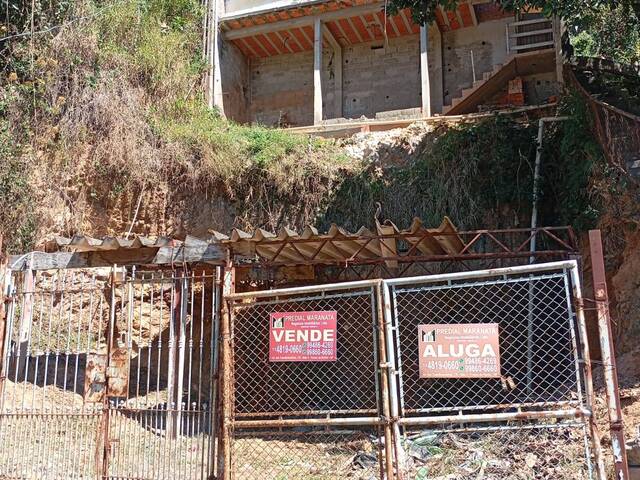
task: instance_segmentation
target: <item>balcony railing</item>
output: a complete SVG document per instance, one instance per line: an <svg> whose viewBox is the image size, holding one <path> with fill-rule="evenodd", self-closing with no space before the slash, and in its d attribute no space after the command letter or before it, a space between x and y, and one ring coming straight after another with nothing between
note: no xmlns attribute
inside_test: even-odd
<svg viewBox="0 0 640 480"><path fill-rule="evenodd" d="M515 22L510 23L506 25L506 41L508 54L514 54L550 48L554 47L554 35L553 20L546 18L535 19Z"/></svg>

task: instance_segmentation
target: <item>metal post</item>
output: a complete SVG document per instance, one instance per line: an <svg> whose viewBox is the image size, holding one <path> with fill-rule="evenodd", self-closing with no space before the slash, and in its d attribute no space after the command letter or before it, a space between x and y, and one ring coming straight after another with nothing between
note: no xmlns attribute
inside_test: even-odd
<svg viewBox="0 0 640 480"><path fill-rule="evenodd" d="M231 314L228 296L234 292L235 286L235 270L229 257L223 273L222 311L221 324L221 359L220 372L221 380L220 384L221 410L220 459L218 466L219 479L232 480L232 467L231 438L233 426L232 411L232 392L233 384L231 340Z"/></svg>
<svg viewBox="0 0 640 480"><path fill-rule="evenodd" d="M215 269L215 288L212 317L212 326L211 379L210 413L211 423L211 434L213 438L213 443L219 445L218 426L218 416L219 412L218 405L218 390L220 379L219 357L220 345L221 302L222 292L222 268L217 266ZM215 454L217 447L211 445L209 455L209 473L213 476L214 472L217 472L217 461Z"/></svg>
<svg viewBox="0 0 640 480"><path fill-rule="evenodd" d="M588 342L588 336L584 311L584 307L580 280L577 265L574 259L569 269L573 286L573 294L576 304L576 315L584 365L586 404L591 413L588 420L598 480L606 480L606 473L603 459L599 433L597 427L593 414L594 410L595 397L593 385L590 352Z"/></svg>
<svg viewBox="0 0 640 480"><path fill-rule="evenodd" d="M3 406L1 403L4 397L3 392L6 370L5 359L5 332L7 325L6 312L7 314L6 303L6 296L10 282L10 278L11 272L8 268L8 258L3 255L3 237L0 233L0 414Z"/></svg>
<svg viewBox="0 0 640 480"><path fill-rule="evenodd" d="M532 201L531 226L530 252L532 253L529 260L530 265L535 262L535 257L533 254L536 250L538 209L539 195L539 189L543 144L544 122L563 121L569 117L549 117L539 119L538 128L537 144L534 171ZM527 388L530 393L533 381L533 347L534 343L533 308L533 284L529 282L528 291L528 309L527 330L528 334L527 339Z"/></svg>
<svg viewBox="0 0 640 480"><path fill-rule="evenodd" d="M389 382L390 386L390 398L393 434L394 449L398 471L400 476L405 460L405 456L402 447L400 429L398 424L399 412L398 385L398 371L397 358L400 354L394 346L393 330L394 330L391 307L390 288L384 280L383 285L383 299L385 327L385 337L387 344L387 352L391 369Z"/></svg>
<svg viewBox="0 0 640 480"><path fill-rule="evenodd" d="M393 419L392 418L389 399L389 372L391 365L388 360L385 338L385 332L386 332L382 290L382 284L378 283L375 288L376 307L377 307L378 334L379 366L380 370L381 390L382 410L385 422L384 427L384 435L385 441L384 445L385 453L385 466L386 474L385 478L390 479L394 478L391 423Z"/></svg>
<svg viewBox="0 0 640 480"><path fill-rule="evenodd" d="M476 81L477 81L476 76L475 66L473 50L470 50L470 56L472 72L473 81L474 85Z"/></svg>
<svg viewBox="0 0 640 480"><path fill-rule="evenodd" d="M612 447L614 456L614 464L616 472L616 480L629 480L629 475L625 443L622 414L619 393L616 362L611 324L602 242L600 230L589 230L589 237L590 250L592 267L593 285L598 322L598 326L604 377L606 388Z"/></svg>
<svg viewBox="0 0 640 480"><path fill-rule="evenodd" d="M175 434L180 436L182 428L182 421L184 378L185 363L186 343L186 328L188 300L188 269L181 270L181 276L178 280L178 285L180 302L176 307L179 317L177 318L176 325L178 329L177 334L177 369L175 395L176 412L175 427Z"/></svg>
<svg viewBox="0 0 640 480"><path fill-rule="evenodd" d="M107 378L107 391L103 397L103 402L101 424L102 440L103 442L102 449L98 448L98 452L102 452L102 456L97 459L98 472L100 478L107 478L109 470L110 449L111 450L109 429L110 425L110 412L111 410L108 395L109 388L108 385L109 380ZM107 365L109 364L113 348L115 324L115 319L116 297L115 293L117 278L117 265L113 264L110 279L109 319L107 326L107 331L105 332L106 344L106 353Z"/></svg>

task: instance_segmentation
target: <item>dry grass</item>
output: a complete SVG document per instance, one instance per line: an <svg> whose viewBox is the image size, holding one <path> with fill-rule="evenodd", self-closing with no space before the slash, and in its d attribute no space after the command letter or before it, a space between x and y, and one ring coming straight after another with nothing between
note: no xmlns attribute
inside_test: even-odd
<svg viewBox="0 0 640 480"><path fill-rule="evenodd" d="M379 478L378 455L374 440L362 432L341 433L320 432L302 431L283 433L257 433L236 431L234 442L234 471L236 478L246 480L316 480L347 479L367 480Z"/></svg>
<svg viewBox="0 0 640 480"><path fill-rule="evenodd" d="M138 200L142 196L141 214L134 226L135 233L184 235L193 223L202 223L200 213L222 214L224 218L209 218L208 226L225 230L231 225L277 227L310 224L321 209L325 198L349 167L335 144L257 126L247 127L228 122L205 106L200 87L204 67L200 54L200 8L197 0L114 0L100 6L92 0L75 3L71 16L88 18L69 25L50 39L42 36L36 45L35 62L31 68L29 46L14 49L15 65L23 68L12 83L1 84L0 108L9 120L0 147L12 147L6 155L19 155L29 167L19 170L31 190L23 193L38 224L30 231L37 240L53 234L72 234L80 231L97 234L122 234L129 228ZM194 210L176 208L187 201ZM14 232L17 220L6 224ZM228 207L217 207L222 200Z"/></svg>
<svg viewBox="0 0 640 480"><path fill-rule="evenodd" d="M500 430L488 432L454 433L446 433L437 435L427 432L414 438L407 446L410 457L408 470L409 478L420 480L429 478L465 480L469 479L502 480L527 480L535 478L541 480L583 480L588 478L587 462L585 457L583 429L579 428L543 428L527 430Z"/></svg>

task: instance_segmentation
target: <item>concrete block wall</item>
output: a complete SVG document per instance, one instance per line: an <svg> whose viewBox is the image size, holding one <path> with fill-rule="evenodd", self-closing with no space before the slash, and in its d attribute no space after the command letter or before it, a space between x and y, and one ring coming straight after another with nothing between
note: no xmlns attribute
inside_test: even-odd
<svg viewBox="0 0 640 480"><path fill-rule="evenodd" d="M415 109L421 106L420 48L418 34L390 40L387 45L380 41L347 46L343 48L343 75L342 118L376 117L376 113L393 110ZM292 126L313 125L313 52L304 52L256 59L252 59L250 68L249 97L249 121L269 125L287 124ZM442 63L440 35L436 27L429 30L429 62L433 113L439 113L442 108ZM338 117L335 87L335 72L336 66L332 48L324 47L323 52L322 84L323 90L323 119L330 119Z"/></svg>
<svg viewBox="0 0 640 480"><path fill-rule="evenodd" d="M471 56L472 51L477 80L482 80L484 72L490 72L496 64L504 63L507 57L506 42L506 24L514 21L514 17L509 17L483 23L477 26L446 32L442 34L444 81L444 100L446 105L450 105L453 98L461 96L462 89L471 87L473 83L473 78Z"/></svg>
<svg viewBox="0 0 640 480"><path fill-rule="evenodd" d="M249 72L248 61L237 47L231 43L223 40L221 43L220 53L221 65L221 77L224 111L227 117L241 123L248 121L248 96Z"/></svg>
<svg viewBox="0 0 640 480"><path fill-rule="evenodd" d="M278 125L303 126L313 124L313 52L304 52L294 54L282 55L264 58L252 59L250 71L250 122L276 126ZM325 118L331 118L334 114L334 81L332 71L332 50L324 47L323 54L322 81L323 85L323 110Z"/></svg>
<svg viewBox="0 0 640 480"><path fill-rule="evenodd" d="M375 117L376 112L414 108L421 106L420 93L420 46L418 34L389 40L388 44L382 41L365 43L343 47L343 114L344 118Z"/></svg>

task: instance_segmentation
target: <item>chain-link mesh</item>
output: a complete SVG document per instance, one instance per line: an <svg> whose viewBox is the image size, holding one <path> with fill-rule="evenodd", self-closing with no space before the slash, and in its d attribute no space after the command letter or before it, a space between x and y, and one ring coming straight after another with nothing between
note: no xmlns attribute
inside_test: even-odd
<svg viewBox="0 0 640 480"><path fill-rule="evenodd" d="M523 425L506 426L460 431L454 429L442 431L429 430L408 432L403 444L405 455L403 469L404 477L412 480L430 478L463 480L490 479L585 480L593 477L584 426L580 424Z"/></svg>
<svg viewBox="0 0 640 480"><path fill-rule="evenodd" d="M340 479L369 480L380 477L381 443L379 433L374 429L364 429L356 431L320 431L302 427L289 430L274 432L236 431L234 436L233 451L235 479L241 480L327 480Z"/></svg>
<svg viewBox="0 0 640 480"><path fill-rule="evenodd" d="M376 336L373 296L370 289L362 292L328 294L311 298L257 303L249 305L236 305L233 316L233 349L235 410L236 416L287 414L291 415L329 412L348 414L377 413ZM269 362L269 321L271 312L302 312L307 311L337 311L337 360L326 362Z"/></svg>
<svg viewBox="0 0 640 480"><path fill-rule="evenodd" d="M394 290L398 336L398 347L401 364L401 387L405 413L467 409L482 409L519 404L578 403L582 396L578 372L573 320L568 300L568 286L564 273L546 275L496 279L490 281L426 286ZM500 335L501 378L437 378L427 379L419 377L417 329L420 324L471 324L475 323L498 323Z"/></svg>

